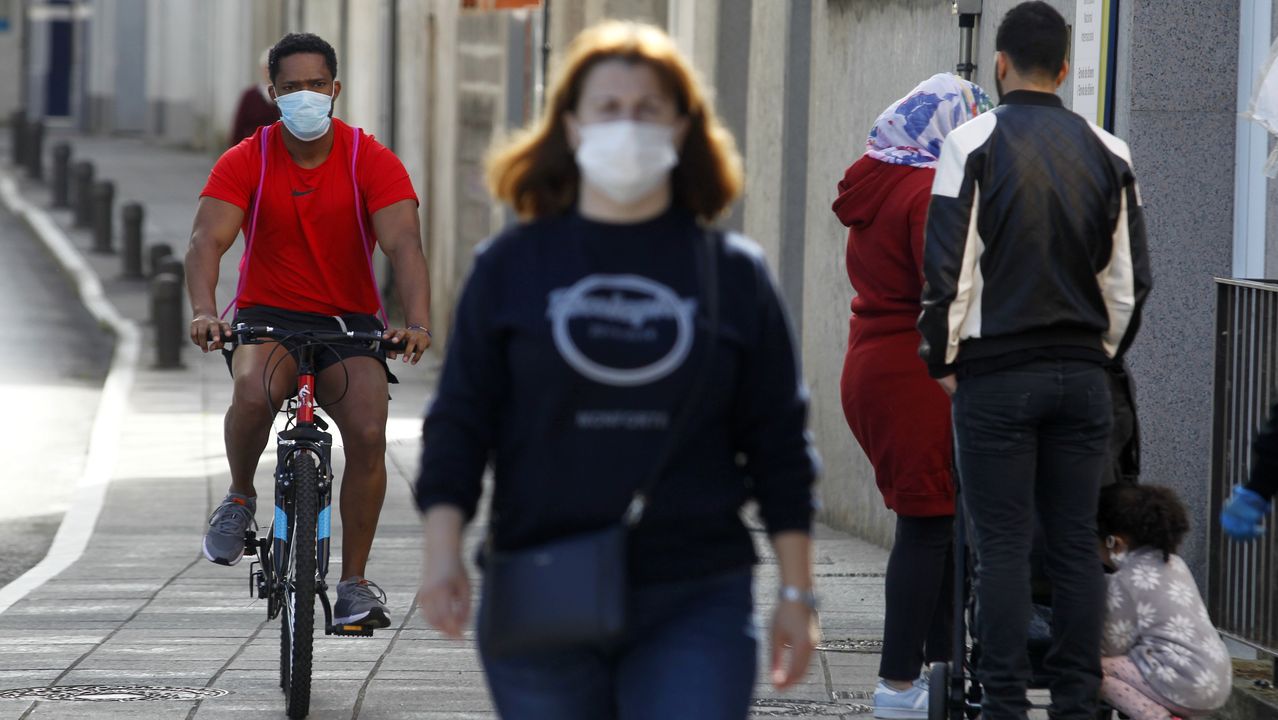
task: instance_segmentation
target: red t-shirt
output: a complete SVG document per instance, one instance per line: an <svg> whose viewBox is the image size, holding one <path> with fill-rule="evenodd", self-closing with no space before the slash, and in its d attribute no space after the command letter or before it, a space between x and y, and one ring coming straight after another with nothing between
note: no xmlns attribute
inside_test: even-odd
<svg viewBox="0 0 1278 720"><path fill-rule="evenodd" d="M357 222L351 173L352 127L334 117L334 143L328 158L315 169L304 169L294 162L283 144L281 122L262 128L224 153L214 167L201 194L233 204L245 211L242 231L247 238L252 220L252 203L261 172L260 134L269 128L265 182L252 250L239 261L244 286L236 303L238 307L266 306L327 315L355 313L376 314L380 306L378 291L370 272L367 255L377 243L370 215L398 201L417 198L408 175L400 160L371 136L361 132L356 170L369 248L361 247L361 234Z"/></svg>

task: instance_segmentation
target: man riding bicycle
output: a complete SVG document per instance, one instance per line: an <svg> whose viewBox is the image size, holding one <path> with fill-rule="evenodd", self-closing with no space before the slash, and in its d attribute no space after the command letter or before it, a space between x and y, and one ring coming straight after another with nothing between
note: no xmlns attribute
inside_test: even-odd
<svg viewBox="0 0 1278 720"><path fill-rule="evenodd" d="M416 364L430 344L428 268L421 250L417 198L406 170L393 153L360 130L332 117L333 103L340 94L335 50L314 34L288 34L269 53L270 94L280 108L282 121L263 128L225 153L213 168L199 201L185 264L192 311L191 340L205 352L222 349L233 378L233 396L223 424L231 478L230 491L211 517L202 548L206 558L215 563L234 566L243 556L245 531L255 523L254 471L270 434L274 413L296 389L297 359L294 347L274 342L230 347L231 323L219 316L215 296L220 260L243 230L247 244L239 268L235 321L296 331L382 330L386 320L371 259L375 242L390 259L407 327L385 329L388 340L405 342L402 360ZM334 612L334 623L376 628L390 625L384 593L364 575L386 490L385 439L389 382L395 382L382 351L368 347L328 346L316 352L317 399L340 429L346 453L340 500L343 534L341 575Z"/></svg>

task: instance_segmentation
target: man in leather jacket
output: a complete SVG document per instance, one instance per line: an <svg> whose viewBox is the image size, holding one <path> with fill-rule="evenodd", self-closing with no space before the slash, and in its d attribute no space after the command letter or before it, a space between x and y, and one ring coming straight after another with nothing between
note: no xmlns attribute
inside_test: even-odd
<svg viewBox="0 0 1278 720"><path fill-rule="evenodd" d="M1051 716L1065 720L1093 718L1101 679L1100 640L1104 610L1104 577L1096 556L1096 516L1099 487L1110 470L1110 445L1113 422L1109 369L1116 367L1135 335L1150 279L1140 195L1126 144L1062 106L1055 92L1068 74L1068 29L1062 16L1046 2L1026 2L1007 12L996 37L1000 107L956 129L946 140L938 166L926 228L921 353L932 375L952 394L959 468L978 555L976 634L983 648L977 672L986 691L981 712L986 720L1027 717L1030 551L1036 515L1046 538L1046 569L1053 588L1053 641L1046 662L1053 675Z"/></svg>

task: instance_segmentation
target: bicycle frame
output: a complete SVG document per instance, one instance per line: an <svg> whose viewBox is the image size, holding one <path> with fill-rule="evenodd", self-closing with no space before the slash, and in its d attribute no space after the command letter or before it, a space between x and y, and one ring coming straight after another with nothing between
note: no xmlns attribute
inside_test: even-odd
<svg viewBox="0 0 1278 720"><path fill-rule="evenodd" d="M292 539L293 494L300 489L293 486L293 460L300 452L309 451L319 458L319 487L314 489L318 497L317 540L316 551L317 589L322 596L326 589L325 580L329 567L331 536L331 503L332 475L331 456L332 436L316 421L314 396L315 376L312 346L304 346L300 351L296 398L290 399L288 412L295 421L294 427L280 432L277 437L276 489L272 538L272 560L275 579L287 577L289 552Z"/></svg>
<svg viewBox="0 0 1278 720"><path fill-rule="evenodd" d="M331 459L332 435L327 432L327 423L317 415L315 395L316 375L314 356L318 346L314 343L304 343L297 348L298 366L295 396L289 399L286 412L292 425L277 434L277 457L275 473L275 504L270 538L257 538L251 531L246 539L246 553L259 556L250 572L250 588L259 598L268 599L268 619L275 619L282 610L282 601L286 596L295 523L294 500L297 492L315 492L318 511L316 519L316 575L315 590L324 612L325 635L371 636L374 631L358 626L335 626L326 581L330 563L331 537L332 465ZM297 458L306 452L318 458L318 482L315 488L300 488L295 485L294 467Z"/></svg>

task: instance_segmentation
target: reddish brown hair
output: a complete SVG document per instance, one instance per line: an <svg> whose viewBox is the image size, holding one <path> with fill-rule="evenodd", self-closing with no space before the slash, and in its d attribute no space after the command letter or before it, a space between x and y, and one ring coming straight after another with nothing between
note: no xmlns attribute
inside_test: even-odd
<svg viewBox="0 0 1278 720"><path fill-rule="evenodd" d="M672 201L708 221L722 214L739 194L742 186L741 160L731 133L721 124L709 103L695 72L665 32L655 26L633 22L607 21L584 30L574 40L550 90L544 115L512 138L494 145L487 159L487 182L492 195L511 206L522 218L533 219L561 213L576 204L579 188L579 173L566 132L564 115L576 109L586 76L598 63L617 59L651 66L673 97L680 114L688 119L688 130L672 178Z"/></svg>

